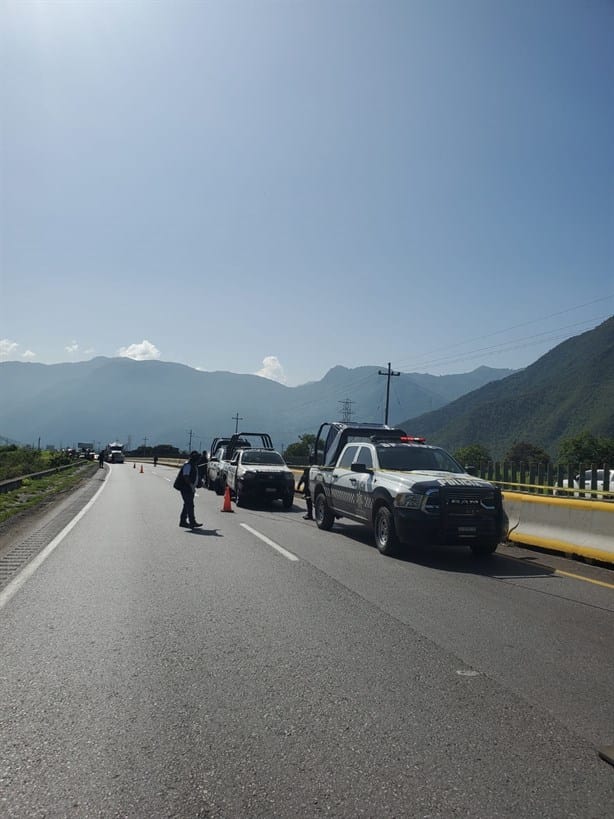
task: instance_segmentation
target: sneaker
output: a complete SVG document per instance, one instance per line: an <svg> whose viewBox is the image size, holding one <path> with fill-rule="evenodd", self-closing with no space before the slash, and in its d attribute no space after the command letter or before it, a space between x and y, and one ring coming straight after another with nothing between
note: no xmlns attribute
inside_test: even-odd
<svg viewBox="0 0 614 819"><path fill-rule="evenodd" d="M204 525L201 523L196 522L192 524L191 523L189 528L193 529L202 527Z"/></svg>
<svg viewBox="0 0 614 819"><path fill-rule="evenodd" d="M190 528L189 524L188 523L184 521L180 521L179 526L185 528Z"/></svg>

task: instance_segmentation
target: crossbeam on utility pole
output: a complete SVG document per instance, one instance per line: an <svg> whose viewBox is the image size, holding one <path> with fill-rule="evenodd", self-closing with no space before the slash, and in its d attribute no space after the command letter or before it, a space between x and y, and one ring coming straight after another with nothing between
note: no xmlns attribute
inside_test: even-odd
<svg viewBox="0 0 614 819"><path fill-rule="evenodd" d="M235 434L238 434L238 423L240 420L244 420L243 418L238 415L238 411L237 411L236 415L231 417L234 421L235 419Z"/></svg>
<svg viewBox="0 0 614 819"><path fill-rule="evenodd" d="M388 362L387 371L378 370L378 374L387 376L386 400L385 411L385 424L388 425L389 409L389 403L390 381L391 377L396 376L400 376L400 372L396 372L391 370L391 364L392 363Z"/></svg>

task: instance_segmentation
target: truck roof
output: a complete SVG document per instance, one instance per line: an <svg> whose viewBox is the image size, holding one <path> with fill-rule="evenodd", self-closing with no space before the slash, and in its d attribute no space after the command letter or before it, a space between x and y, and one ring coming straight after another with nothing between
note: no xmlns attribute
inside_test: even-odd
<svg viewBox="0 0 614 819"><path fill-rule="evenodd" d="M334 422L323 422L317 434L314 449L314 462L321 465L329 466L336 462L342 450L347 443L355 441L370 442L373 435L381 439L398 440L403 436L407 437L407 433L403 429L373 422L351 423L336 421Z"/></svg>

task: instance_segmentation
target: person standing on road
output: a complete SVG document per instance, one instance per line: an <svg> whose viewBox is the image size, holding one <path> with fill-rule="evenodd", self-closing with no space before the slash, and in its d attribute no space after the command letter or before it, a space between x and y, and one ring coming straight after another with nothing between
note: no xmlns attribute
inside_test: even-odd
<svg viewBox="0 0 614 819"><path fill-rule="evenodd" d="M104 450L100 450L98 457L99 464L99 468L104 468L104 461L105 457Z"/></svg>
<svg viewBox="0 0 614 819"><path fill-rule="evenodd" d="M181 468L177 480L183 501L183 505L180 516L179 526L181 527L194 529L202 526L201 523L196 522L194 508L194 498L195 492L199 479L198 463L200 458L200 453L196 451L192 451L188 460Z"/></svg>
<svg viewBox="0 0 614 819"><path fill-rule="evenodd" d="M309 467L306 466L297 485L297 492L300 492L302 487L307 510L307 511L303 518L307 520L313 520L313 505L309 485Z"/></svg>

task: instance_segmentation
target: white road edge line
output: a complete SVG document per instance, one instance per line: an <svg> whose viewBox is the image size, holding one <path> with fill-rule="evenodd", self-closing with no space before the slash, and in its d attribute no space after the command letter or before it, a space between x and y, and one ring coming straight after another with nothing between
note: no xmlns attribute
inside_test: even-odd
<svg viewBox="0 0 614 819"><path fill-rule="evenodd" d="M42 551L38 553L8 585L0 593L0 611L16 593L36 571L40 566L62 541L66 536L89 510L96 501L108 483L109 477L107 477L95 494L86 505ZM110 473L112 471L109 464Z"/></svg>
<svg viewBox="0 0 614 819"><path fill-rule="evenodd" d="M244 523L240 523L242 527L274 549L291 561L299 561L298 557L277 544L273 541L248 525Z"/></svg>

